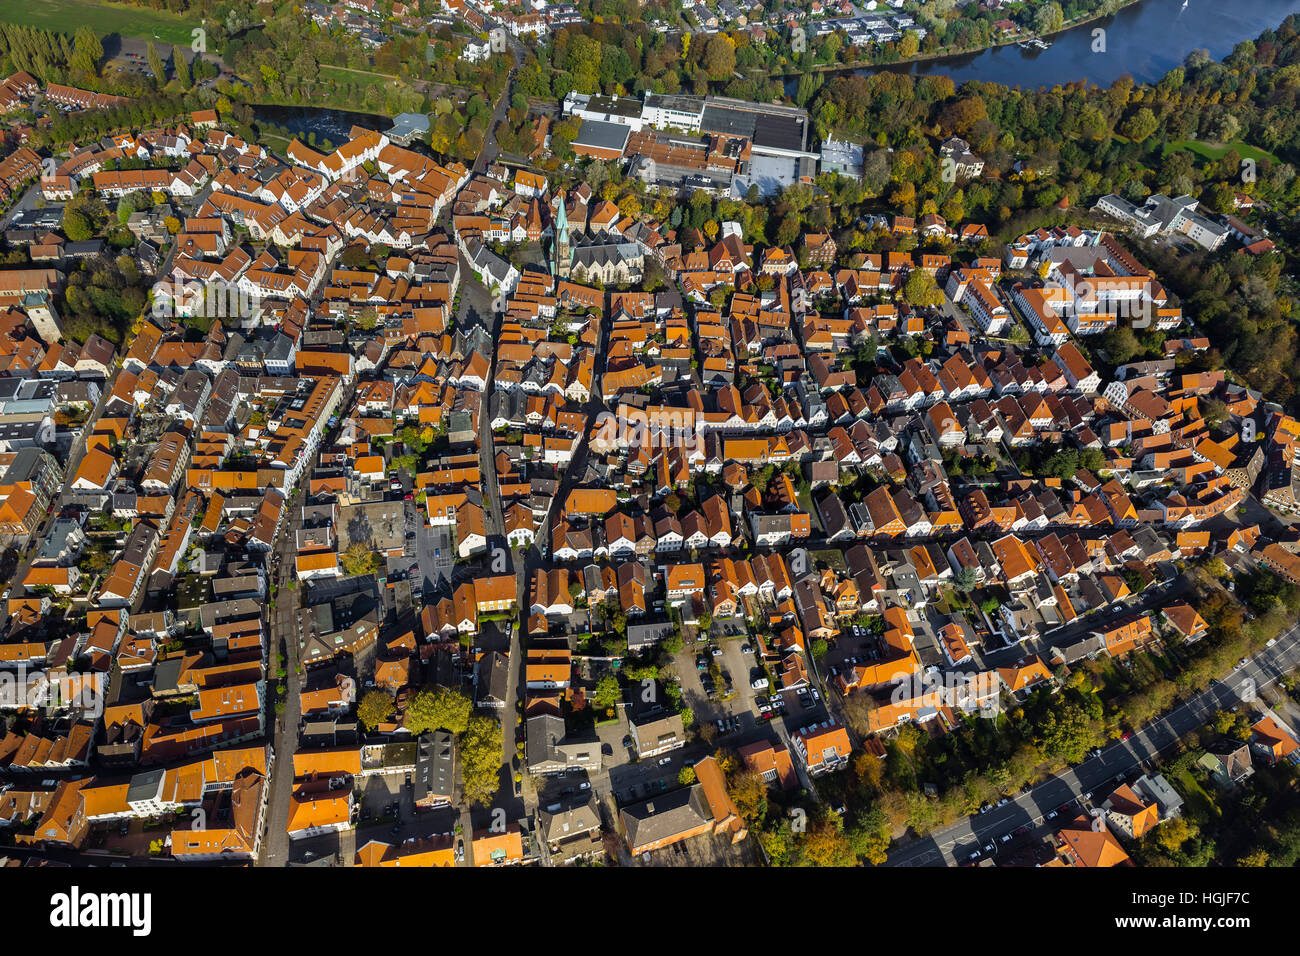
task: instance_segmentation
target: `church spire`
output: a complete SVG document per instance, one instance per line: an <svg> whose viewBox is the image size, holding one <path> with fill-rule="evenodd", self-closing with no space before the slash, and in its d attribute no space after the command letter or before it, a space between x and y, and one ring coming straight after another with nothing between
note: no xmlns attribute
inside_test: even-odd
<svg viewBox="0 0 1300 956"><path fill-rule="evenodd" d="M553 274L561 278L568 278L571 262L571 254L565 195L563 191L557 191L556 196L557 206L554 223L554 260L552 266Z"/></svg>

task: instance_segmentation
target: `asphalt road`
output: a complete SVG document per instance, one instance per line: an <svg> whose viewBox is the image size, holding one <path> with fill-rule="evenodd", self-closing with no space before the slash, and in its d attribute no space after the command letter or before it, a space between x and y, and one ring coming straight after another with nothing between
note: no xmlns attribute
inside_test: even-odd
<svg viewBox="0 0 1300 956"><path fill-rule="evenodd" d="M1002 850L1001 837L1028 826L1027 839L1037 835L1038 829L1055 830L1064 819L1046 820L1046 814L1089 793L1098 802L1108 796L1117 776L1130 774L1172 746L1182 736L1203 725L1213 712L1238 705L1300 664L1300 623L1280 635L1273 646L1262 650L1244 665L1137 733L1127 740L1110 744L1101 754L1050 778L1004 806L966 818L923 839L913 841L890 854L886 866L946 866L968 861L971 853L992 842ZM1014 839L1006 844L1009 848L1019 842Z"/></svg>

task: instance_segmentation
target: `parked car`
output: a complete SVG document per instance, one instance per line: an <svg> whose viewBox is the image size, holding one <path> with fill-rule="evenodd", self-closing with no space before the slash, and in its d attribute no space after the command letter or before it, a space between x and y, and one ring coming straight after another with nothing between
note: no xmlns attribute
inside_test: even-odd
<svg viewBox="0 0 1300 956"><path fill-rule="evenodd" d="M658 761L659 766L665 766L671 763L672 758L667 756Z"/></svg>
<svg viewBox="0 0 1300 956"><path fill-rule="evenodd" d="M764 676L765 677L758 677L751 681L751 688L757 690L766 690L770 685L768 678Z"/></svg>
<svg viewBox="0 0 1300 956"><path fill-rule="evenodd" d="M715 646L711 650L711 654L714 658L721 657L723 654L722 648Z"/></svg>
<svg viewBox="0 0 1300 956"><path fill-rule="evenodd" d="M456 847L455 856L456 860L459 862L464 860L464 843L463 839L458 839Z"/></svg>

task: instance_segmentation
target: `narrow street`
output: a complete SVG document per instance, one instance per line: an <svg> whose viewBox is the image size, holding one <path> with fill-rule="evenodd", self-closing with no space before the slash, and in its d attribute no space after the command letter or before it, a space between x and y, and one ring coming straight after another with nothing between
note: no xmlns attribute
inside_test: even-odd
<svg viewBox="0 0 1300 956"><path fill-rule="evenodd" d="M285 680L284 713L277 718L270 693L267 702L266 727L273 728L272 741L273 759L263 841L258 865L284 867L290 859L291 843L286 829L293 783L292 755L298 748L298 734L301 722L301 693L306 673L301 673L298 652L298 610L302 606L304 585L297 582L295 557L297 532L302 526L302 506L306 503L315 466L313 462L305 471L298 485L298 493L285 506L289 511L278 538L268 556L269 579L277 584L274 602L268 609L268 672L272 670L277 652L284 656ZM355 387L349 384L340 403L341 408L349 407ZM324 448L332 438L332 433L321 440ZM268 685L275 676L272 671L268 675Z"/></svg>

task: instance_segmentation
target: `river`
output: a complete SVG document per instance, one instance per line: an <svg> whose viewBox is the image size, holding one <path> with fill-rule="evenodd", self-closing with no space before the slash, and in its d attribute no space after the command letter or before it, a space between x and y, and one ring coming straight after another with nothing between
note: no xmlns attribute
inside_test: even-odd
<svg viewBox="0 0 1300 956"><path fill-rule="evenodd" d="M258 105L254 108L254 121L261 124L268 124L288 130L291 135L304 137L309 133L314 133L318 140L328 140L335 146L347 141L350 129L354 125L383 132L392 126L392 120L380 115L329 108L270 105Z"/></svg>
<svg viewBox="0 0 1300 956"><path fill-rule="evenodd" d="M1031 88L1081 80L1105 87L1126 73L1139 82L1156 82L1173 68L1182 64L1191 51L1205 48L1216 61L1226 56L1242 40L1252 40L1267 29L1276 29L1289 14L1300 13L1300 0L1187 0L1185 7L1182 0L1143 0L1120 11L1114 18L1084 24L1056 36L1047 51L1025 51L1014 45L994 48L968 55L856 70L863 74L885 69L912 73L950 76L956 86L971 80ZM1094 30L1104 29L1105 52L1094 52ZM795 80L788 81L787 87L792 93Z"/></svg>

